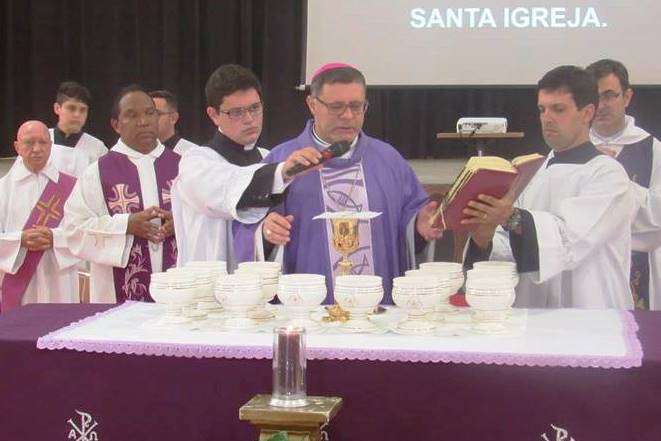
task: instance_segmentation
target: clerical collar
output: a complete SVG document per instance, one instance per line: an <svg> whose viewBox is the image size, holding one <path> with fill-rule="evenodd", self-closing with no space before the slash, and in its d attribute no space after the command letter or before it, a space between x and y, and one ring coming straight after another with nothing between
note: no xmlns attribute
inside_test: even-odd
<svg viewBox="0 0 661 441"><path fill-rule="evenodd" d="M15 164L16 168L14 176L14 181L19 181L31 176L42 174L46 176L50 180L57 183L59 179L59 172L53 164L50 157L43 169L38 172L34 173L27 168L24 163L23 159L19 156Z"/></svg>
<svg viewBox="0 0 661 441"><path fill-rule="evenodd" d="M82 137L83 133L82 131L77 133L72 134L67 136L62 130L60 130L58 126L53 127L54 135L53 143L56 144L72 148L76 146L81 137Z"/></svg>
<svg viewBox="0 0 661 441"><path fill-rule="evenodd" d="M585 164L594 158L603 154L589 141L586 142L568 150L560 152L553 152L553 157L548 160L547 168L554 164Z"/></svg>
<svg viewBox="0 0 661 441"><path fill-rule="evenodd" d="M255 164L261 162L262 157L258 149L254 148L254 144L248 146L244 146L234 141L220 132L221 131L216 131L215 135L207 144L207 146L215 151L232 164L240 166L245 166Z"/></svg>
<svg viewBox="0 0 661 441"><path fill-rule="evenodd" d="M142 158L146 157L157 158L161 156L165 149L165 147L157 139L157 146L153 150L148 153L142 153L126 145L120 138L115 145L111 150L116 152L121 153L133 158Z"/></svg>
<svg viewBox="0 0 661 441"><path fill-rule="evenodd" d="M312 134L313 140L316 144L324 149L329 148L331 144L325 141L317 134L313 123L312 125ZM359 136L356 136L352 142L350 146L350 150L340 157L347 159L351 157L355 146L357 143Z"/></svg>
<svg viewBox="0 0 661 441"><path fill-rule="evenodd" d="M176 132L170 137L166 140L161 142L162 143L166 149L167 147L169 150L173 150L181 139L181 137L178 132L174 131Z"/></svg>
<svg viewBox="0 0 661 441"><path fill-rule="evenodd" d="M611 136L603 136L597 133L595 129L591 128L590 134L592 142L596 145L625 145L637 143L650 136L648 132L636 125L635 118L625 114L625 126L621 131Z"/></svg>

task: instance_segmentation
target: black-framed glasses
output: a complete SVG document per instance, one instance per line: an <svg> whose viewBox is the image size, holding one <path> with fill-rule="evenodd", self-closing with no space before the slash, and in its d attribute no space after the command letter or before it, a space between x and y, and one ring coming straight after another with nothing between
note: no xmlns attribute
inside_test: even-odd
<svg viewBox="0 0 661 441"><path fill-rule="evenodd" d="M219 112L224 114L228 116L231 120L241 120L248 114L253 117L260 116L263 112L264 106L262 102L258 102L248 106L242 107L232 108L228 110L224 110L218 109Z"/></svg>
<svg viewBox="0 0 661 441"><path fill-rule="evenodd" d="M613 101L622 95L622 93L621 92L617 92L610 90L608 90L604 92L599 94L599 100L603 102L609 102Z"/></svg>
<svg viewBox="0 0 661 441"><path fill-rule="evenodd" d="M363 101L354 101L347 103L341 102L337 102L327 103L318 97L315 96L314 98L326 107L330 113L336 116L339 116L345 113L348 107L354 115L359 115L364 114L367 110L369 106L369 102L367 100Z"/></svg>

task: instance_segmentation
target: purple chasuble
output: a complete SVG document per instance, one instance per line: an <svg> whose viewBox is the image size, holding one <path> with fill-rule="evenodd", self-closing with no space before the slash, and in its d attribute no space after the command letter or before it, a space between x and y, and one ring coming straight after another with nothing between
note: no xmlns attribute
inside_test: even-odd
<svg viewBox="0 0 661 441"><path fill-rule="evenodd" d="M138 212L144 210L138 171L137 167L125 154L111 151L99 159L98 163L102 188L108 211L112 215ZM149 290L150 277L153 270L150 258L148 241L142 238L134 237L133 245L131 249L127 266L123 268L113 267L114 284L118 303L130 300L153 302ZM171 212L171 203L170 194L172 182L177 175L180 156L172 151L166 149L154 162L160 208ZM162 249L163 255L162 261L163 271L175 266L177 254L176 241L174 236L170 236L163 243Z"/></svg>
<svg viewBox="0 0 661 441"><path fill-rule="evenodd" d="M51 229L58 227L63 217L63 208L76 182L75 178L60 172L57 183L49 180L25 224L23 230L31 229L37 226L45 226ZM23 296L34 274L45 251L34 251L28 250L22 265L15 274L5 274L2 284L2 301L1 308L3 312L21 305Z"/></svg>
<svg viewBox="0 0 661 441"><path fill-rule="evenodd" d="M410 166L392 146L361 132L350 159L335 158L324 163L324 174L338 173L361 164L369 211L382 212L381 216L370 220L372 247L373 273L383 278L385 292L384 303L392 303L391 294L392 278L402 275L408 266L406 239L407 226L428 199L427 195ZM333 303L332 286L333 275L330 262L328 236L325 221L311 219L325 210L324 197L319 170L295 179L289 186L284 203L275 209L282 214L294 216L290 242L285 246L283 273L313 273L325 275L329 292L325 303ZM269 163L282 162L295 150L315 145L312 134L312 121L308 121L304 131L297 137L274 148L264 161ZM235 231L234 242L235 256L243 258L254 256L254 234L256 226L241 224Z"/></svg>

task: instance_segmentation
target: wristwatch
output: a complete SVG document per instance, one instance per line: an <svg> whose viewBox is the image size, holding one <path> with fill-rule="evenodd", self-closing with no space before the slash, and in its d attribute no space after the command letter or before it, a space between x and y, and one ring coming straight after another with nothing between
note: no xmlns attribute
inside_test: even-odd
<svg viewBox="0 0 661 441"><path fill-rule="evenodd" d="M521 209L514 207L512 213L506 222L503 226L503 229L509 232L521 233L522 218Z"/></svg>

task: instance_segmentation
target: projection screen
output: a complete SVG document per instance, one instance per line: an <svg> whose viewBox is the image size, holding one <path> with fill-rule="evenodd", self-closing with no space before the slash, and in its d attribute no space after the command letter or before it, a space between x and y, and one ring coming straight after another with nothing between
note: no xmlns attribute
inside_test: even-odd
<svg viewBox="0 0 661 441"><path fill-rule="evenodd" d="M305 64L305 81L307 85L315 69L326 62L343 61L356 65L365 73L370 85L397 86L424 85L470 86L503 85L533 85L549 69L562 64L586 65L601 58L611 58L621 61L628 67L633 83L637 85L661 85L661 52L657 49L661 43L661 0L615 1L570 1L526 0L512 1L338 0L307 0Z"/></svg>

